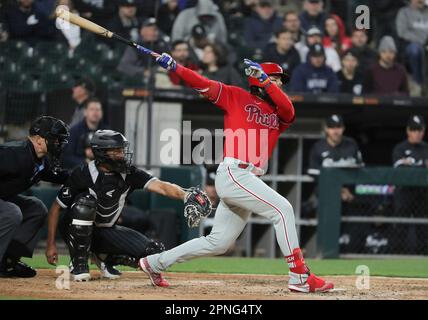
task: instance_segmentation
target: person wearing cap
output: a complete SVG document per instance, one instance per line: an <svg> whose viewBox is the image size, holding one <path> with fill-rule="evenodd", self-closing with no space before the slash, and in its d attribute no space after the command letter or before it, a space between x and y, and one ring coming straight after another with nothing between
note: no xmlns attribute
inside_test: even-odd
<svg viewBox="0 0 428 320"><path fill-rule="evenodd" d="M407 139L401 142L394 147L392 155L393 168L428 168L428 145L424 140L426 125L424 118L420 115L411 115L408 120L406 129ZM427 218L428 206L428 193L426 187L397 186L394 193L394 211L396 216ZM428 245L427 241L428 237L426 226L423 225L419 226L411 225L406 228L396 228L398 235L402 241L401 247L406 254L420 254L422 250L428 250Z"/></svg>
<svg viewBox="0 0 428 320"><path fill-rule="evenodd" d="M86 163L85 158L86 158L85 149L85 141L88 135L93 133L99 129L107 129L102 121L103 117L103 108L100 100L96 98L90 98L85 102L84 109L84 117L81 121L70 128L70 136L68 140L69 142L65 148L63 159L63 166L68 169L73 169L76 167Z"/></svg>
<svg viewBox="0 0 428 320"><path fill-rule="evenodd" d="M395 61L397 52L397 48L394 39L390 36L384 36L381 41L378 48L379 56L377 63L373 64L367 71L365 75L364 86L364 93L370 94L389 95L409 95L408 80L406 71L404 66Z"/></svg>
<svg viewBox="0 0 428 320"><path fill-rule="evenodd" d="M337 51L331 47L324 48L323 42L323 35L321 30L317 26L312 26L305 34L306 38L301 40L298 44L297 42L295 46L299 53L302 62L306 62L309 50L309 47L315 44L319 44L323 45L326 59L326 65L333 69L333 71L338 72L341 68L341 64L339 55Z"/></svg>
<svg viewBox="0 0 428 320"><path fill-rule="evenodd" d="M303 10L299 17L301 24L301 26L304 31L308 31L312 26L316 26L322 33L324 32L325 22L327 16L324 10L324 4L322 0L304 0L303 6Z"/></svg>
<svg viewBox="0 0 428 320"><path fill-rule="evenodd" d="M293 77L291 78L290 89L292 91L304 93L335 93L339 92L337 76L333 70L325 64L325 54L323 46L317 43L309 47L308 60L307 62L298 66L294 71Z"/></svg>
<svg viewBox="0 0 428 320"><path fill-rule="evenodd" d="M220 42L226 45L228 35L226 25L223 17L219 10L218 6L214 4L212 0L198 0L198 1L195 7L186 9L180 12L175 21L172 28L172 33L171 35L172 41L179 40L187 40L190 38L192 29L195 25L200 24L204 26L209 41L214 42Z"/></svg>
<svg viewBox="0 0 428 320"><path fill-rule="evenodd" d="M354 139L344 136L345 126L342 116L337 114L333 114L326 119L325 128L325 138L322 139L315 143L310 152L308 174L317 179L321 172L321 168L326 167L353 168L357 168L364 165L361 153L357 144ZM349 188L343 187L341 193L342 200L346 202L350 202L355 198Z"/></svg>
<svg viewBox="0 0 428 320"><path fill-rule="evenodd" d="M76 81L75 85L72 89L72 99L76 102L76 106L73 114L71 119L69 123L70 126L73 126L82 121L84 117L84 108L86 101L94 95L95 91L95 85L93 81L89 78L84 77Z"/></svg>
<svg viewBox="0 0 428 320"><path fill-rule="evenodd" d="M264 52L263 57L263 61L270 61L281 65L284 70L292 77L293 71L301 62L299 53L294 46L294 41L292 33L286 29L281 29L275 33L275 43L268 44Z"/></svg>
<svg viewBox="0 0 428 320"><path fill-rule="evenodd" d="M250 17L245 18L244 28L243 30L244 34L243 34L246 46L255 49L261 49L265 48L270 41L275 32L282 28L282 20L277 14L270 1L262 0L255 7Z"/></svg>
<svg viewBox="0 0 428 320"><path fill-rule="evenodd" d="M342 116L337 114L333 114L326 119L325 124L325 138L321 139L311 148L308 174L315 176L318 176L322 167L359 167L363 165L362 156L358 146L354 139L344 136L345 126Z"/></svg>
<svg viewBox="0 0 428 320"><path fill-rule="evenodd" d="M119 8L117 14L109 23L107 29L127 39L134 41L138 41L139 35L139 31L141 24L141 22L136 15L137 13L137 5L136 0L118 0L118 4ZM108 40L109 45L117 42L109 41Z"/></svg>
<svg viewBox="0 0 428 320"><path fill-rule="evenodd" d="M404 166L423 167L428 167L428 144L423 141L426 126L424 118L420 115L411 115L408 120L406 131L407 135L407 139L403 141L394 147L393 156L393 166L396 167Z"/></svg>
<svg viewBox="0 0 428 320"><path fill-rule="evenodd" d="M399 37L403 42L403 49L405 49L405 54L406 60L410 68L412 79L420 89L424 82L425 76L425 71L424 58L425 52L424 47L427 43L428 39L428 8L425 0L411 0L408 6L401 8L398 13L396 19L396 23L397 33Z"/></svg>
<svg viewBox="0 0 428 320"><path fill-rule="evenodd" d="M47 216L47 210L44 204L38 198L21 195L32 186L42 180L60 184L64 183L68 177L68 172L59 169L58 165L60 156L68 138L68 128L64 122L52 117L44 116L36 119L31 125L28 138L23 141L13 141L0 145L0 273L0 277L32 277L36 276L36 271L24 263L20 261L21 257L31 257L38 241L37 234L44 224Z"/></svg>
<svg viewBox="0 0 428 320"><path fill-rule="evenodd" d="M153 58L149 55L141 55L133 47L127 47L122 56L117 67L117 70L129 76L135 76L148 77L149 73L148 67L150 63L153 67L152 60ZM140 29L140 40L138 42L143 46L157 52L169 51L169 45L164 39L164 38L158 27L156 18L151 17L146 19L143 23Z"/></svg>
<svg viewBox="0 0 428 320"><path fill-rule="evenodd" d="M204 26L200 24L196 24L192 29L191 33L191 37L189 40L189 44L192 51L195 55L198 61L201 62L202 60L204 48L207 44L211 43L207 36Z"/></svg>
<svg viewBox="0 0 428 320"><path fill-rule="evenodd" d="M358 60L356 55L354 49L351 48L350 50L346 51L342 57L342 70L337 72L337 76L339 84L339 93L345 93L355 95L361 95L363 90L363 81L364 79L362 74L358 68Z"/></svg>

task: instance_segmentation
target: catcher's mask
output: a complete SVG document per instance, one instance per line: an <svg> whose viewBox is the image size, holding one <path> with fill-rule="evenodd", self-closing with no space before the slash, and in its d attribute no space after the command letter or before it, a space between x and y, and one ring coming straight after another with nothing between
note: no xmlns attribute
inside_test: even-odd
<svg viewBox="0 0 428 320"><path fill-rule="evenodd" d="M47 147L48 158L54 170L58 170L60 163L60 157L64 149L68 143L69 131L68 126L62 121L56 118L48 116L41 116L34 121L31 125L29 131L30 136L34 136L37 135L45 139Z"/></svg>
<svg viewBox="0 0 428 320"><path fill-rule="evenodd" d="M94 134L90 142L91 147L95 158L96 165L105 165L109 170L120 173L129 173L130 171L131 164L133 153L129 148L129 142L121 133L111 130L97 130ZM119 152L119 158L111 154L115 151Z"/></svg>

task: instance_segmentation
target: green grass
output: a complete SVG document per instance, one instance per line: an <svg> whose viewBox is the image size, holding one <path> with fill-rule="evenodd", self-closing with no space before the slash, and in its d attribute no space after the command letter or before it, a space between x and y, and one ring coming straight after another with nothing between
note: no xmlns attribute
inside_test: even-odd
<svg viewBox="0 0 428 320"><path fill-rule="evenodd" d="M419 259L338 259L320 260L308 259L307 262L313 272L319 275L356 275L356 270L357 266L362 265L368 266L370 271L370 275L376 276L413 277L428 278L428 258L423 258ZM185 263L173 265L168 271L177 272L220 273L253 274L270 274L279 275L288 273L288 269L283 259L244 258L226 257L214 257L212 258L200 258ZM36 268L56 268L47 263L44 255L36 255L31 259L24 259L25 262ZM60 256L59 265L68 265L69 259L67 256ZM134 270L124 266L121 270Z"/></svg>

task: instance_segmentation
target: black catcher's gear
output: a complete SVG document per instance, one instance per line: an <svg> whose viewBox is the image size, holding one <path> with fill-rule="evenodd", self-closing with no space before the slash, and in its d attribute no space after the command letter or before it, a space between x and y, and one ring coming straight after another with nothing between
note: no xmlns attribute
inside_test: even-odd
<svg viewBox="0 0 428 320"><path fill-rule="evenodd" d="M129 173L131 166L132 157L133 153L129 150L129 143L127 139L120 133L112 130L97 130L92 138L90 143L92 148L95 159L96 164L99 165L101 164L106 165L113 171L120 173ZM110 157L107 152L112 149L123 149L124 157L123 159L114 159Z"/></svg>
<svg viewBox="0 0 428 320"><path fill-rule="evenodd" d="M70 252L72 268L72 273L75 274L89 273L89 269L88 262L92 236L93 227L93 223L95 219L97 205L97 201L94 196L87 194L81 194L71 208L72 218L69 228L69 233L67 242Z"/></svg>
<svg viewBox="0 0 428 320"><path fill-rule="evenodd" d="M62 153L64 149L68 142L69 133L69 129L67 125L62 121L56 118L48 116L41 116L34 121L29 129L29 133L31 136L38 135L46 140L48 155L50 161L55 170L59 168L59 160Z"/></svg>

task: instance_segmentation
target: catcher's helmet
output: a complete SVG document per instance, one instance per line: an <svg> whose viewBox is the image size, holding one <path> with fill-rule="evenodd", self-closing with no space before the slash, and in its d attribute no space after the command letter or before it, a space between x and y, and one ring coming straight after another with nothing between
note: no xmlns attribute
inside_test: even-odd
<svg viewBox="0 0 428 320"><path fill-rule="evenodd" d="M59 159L64 149L68 142L69 132L68 126L61 120L50 116L41 116L34 121L31 125L28 133L32 136L38 135L46 140L48 156L54 168L57 169L59 166Z"/></svg>
<svg viewBox="0 0 428 320"><path fill-rule="evenodd" d="M263 70L268 76L275 75L280 76L281 78L282 83L285 84L289 81L289 77L287 73L285 72L281 66L275 63L270 62L266 62L260 64ZM253 77L248 77L249 85L251 87L255 86L256 87L261 87L260 81L257 78Z"/></svg>
<svg viewBox="0 0 428 320"><path fill-rule="evenodd" d="M91 147L95 158L96 165L102 164L107 165L111 171L114 171L120 173L129 173L129 169L130 170L133 152L129 150L129 143L127 139L120 133L112 130L97 130L94 134L90 142ZM112 149L123 149L123 153L124 157L115 159L108 155L108 151Z"/></svg>

